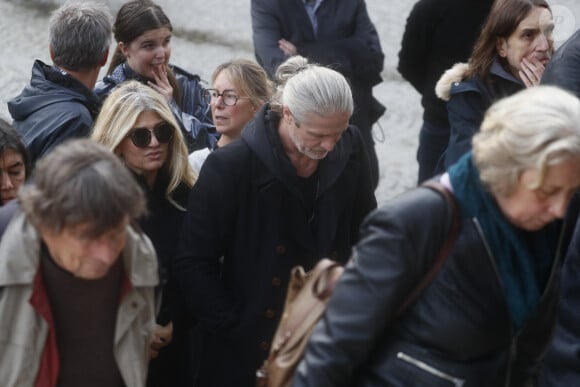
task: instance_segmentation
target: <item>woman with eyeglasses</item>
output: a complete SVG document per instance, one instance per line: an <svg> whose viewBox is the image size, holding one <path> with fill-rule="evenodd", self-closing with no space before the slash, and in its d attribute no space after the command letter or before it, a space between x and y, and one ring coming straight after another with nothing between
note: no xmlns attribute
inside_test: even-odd
<svg viewBox="0 0 580 387"><path fill-rule="evenodd" d="M118 11L113 30L117 46L105 78L96 84L95 93L103 99L117 86L127 80L133 79L149 86L163 95L168 103L182 131L189 152L196 150L214 146L218 138L209 113L209 105L203 98L203 88L200 84L200 77L169 63L171 52L172 24L159 5L149 0L132 0L125 3Z"/></svg>
<svg viewBox="0 0 580 387"><path fill-rule="evenodd" d="M148 215L140 220L140 226L152 242L157 253L162 294L161 307L157 320L156 334L152 343L151 357L156 358L150 362L148 380L148 386L171 385L178 385L177 378L184 377L184 372L177 369L187 358L186 340L181 338L186 334L173 321L178 320L175 293L169 267L176 252L177 243L189 193L195 181L194 175L187 161L187 149L181 132L177 128L177 123L164 97L152 88L135 81L128 81L114 90L106 100L98 117L91 135L92 139L108 147L122 159L140 183L147 197Z"/></svg>
<svg viewBox="0 0 580 387"><path fill-rule="evenodd" d="M219 65L214 71L212 77L212 88L204 91L204 96L210 104L213 120L220 137L214 148L206 148L193 152L189 157L189 161L197 176L202 165L209 153L215 149L226 145L240 137L243 127L253 118L255 114L272 95L273 87L267 76L266 72L255 62L247 59L235 59Z"/></svg>

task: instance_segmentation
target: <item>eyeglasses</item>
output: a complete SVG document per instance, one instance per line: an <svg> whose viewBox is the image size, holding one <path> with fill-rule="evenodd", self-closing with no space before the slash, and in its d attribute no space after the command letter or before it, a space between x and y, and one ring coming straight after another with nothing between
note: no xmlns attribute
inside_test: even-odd
<svg viewBox="0 0 580 387"><path fill-rule="evenodd" d="M234 90L225 90L220 94L217 89L204 89L204 97L207 102L209 102L213 100L217 100L218 97L222 97L222 100L225 106L232 106L236 105L237 101L240 99L250 99L250 97L240 97L236 95Z"/></svg>
<svg viewBox="0 0 580 387"><path fill-rule="evenodd" d="M127 135L135 146L140 148L144 148L148 146L151 142L153 133L159 143L164 144L169 143L173 139L174 133L175 128L170 124L166 122L162 122L156 126L153 130L144 127L136 128L132 129Z"/></svg>

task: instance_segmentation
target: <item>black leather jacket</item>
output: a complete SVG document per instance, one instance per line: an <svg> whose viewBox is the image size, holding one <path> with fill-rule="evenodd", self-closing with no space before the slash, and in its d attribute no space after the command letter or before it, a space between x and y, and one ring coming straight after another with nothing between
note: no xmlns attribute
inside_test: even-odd
<svg viewBox="0 0 580 387"><path fill-rule="evenodd" d="M354 249L353 262L348 265L329 303L326 313L315 329L294 379L294 386L487 386L526 386L535 376L538 362L545 350L553 329L560 261L558 252L552 268L549 280L534 314L520 331L515 331L508 309L504 292L497 268L477 219L463 218L458 239L439 273L418 299L398 320L393 323L399 305L429 268L447 235L450 219L449 207L438 194L420 187L370 215L363 225L360 242Z"/></svg>

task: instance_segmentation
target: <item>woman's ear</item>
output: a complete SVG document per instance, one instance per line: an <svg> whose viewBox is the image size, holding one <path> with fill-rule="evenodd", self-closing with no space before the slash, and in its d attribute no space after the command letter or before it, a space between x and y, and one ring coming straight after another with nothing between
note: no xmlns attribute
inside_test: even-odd
<svg viewBox="0 0 580 387"><path fill-rule="evenodd" d="M500 37L496 38L496 50L498 55L503 58L507 57L507 40L504 38Z"/></svg>
<svg viewBox="0 0 580 387"><path fill-rule="evenodd" d="M128 47L123 43L125 42L118 42L118 47L120 51L123 55L123 56L128 57Z"/></svg>
<svg viewBox="0 0 580 387"><path fill-rule="evenodd" d="M282 109L282 116L286 124L290 125L291 124L293 119L292 114L288 108L288 107L284 105Z"/></svg>

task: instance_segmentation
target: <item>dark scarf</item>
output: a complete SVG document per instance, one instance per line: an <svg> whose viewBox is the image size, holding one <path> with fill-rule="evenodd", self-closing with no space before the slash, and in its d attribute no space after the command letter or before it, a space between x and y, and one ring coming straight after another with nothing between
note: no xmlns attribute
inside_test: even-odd
<svg viewBox="0 0 580 387"><path fill-rule="evenodd" d="M493 197L481 183L478 170L473 163L471 152L465 155L454 165L448 170L454 193L464 217L476 218L480 225L499 271L507 299L507 303L516 329L521 328L532 314L539 302L541 294L549 277L552 264L556 254L557 236L557 222L553 222L539 231L529 232L518 228L513 225L505 218Z"/></svg>

